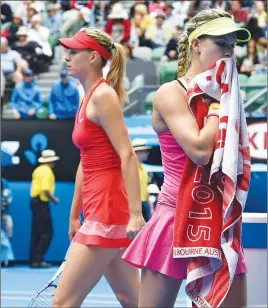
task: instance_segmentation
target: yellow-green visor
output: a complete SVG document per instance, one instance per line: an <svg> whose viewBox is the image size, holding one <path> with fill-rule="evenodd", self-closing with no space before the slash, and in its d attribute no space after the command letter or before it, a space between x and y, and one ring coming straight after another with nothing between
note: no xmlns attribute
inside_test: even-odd
<svg viewBox="0 0 268 308"><path fill-rule="evenodd" d="M203 24L192 32L189 36L188 41L189 41L189 45L190 47L193 40L193 39L197 38L203 35L220 36L222 36L230 33L237 32L237 41L240 42L246 42L250 40L251 36L250 32L246 29L237 27L237 26L233 19L228 17L220 17L218 18L210 21L204 24Z"/></svg>

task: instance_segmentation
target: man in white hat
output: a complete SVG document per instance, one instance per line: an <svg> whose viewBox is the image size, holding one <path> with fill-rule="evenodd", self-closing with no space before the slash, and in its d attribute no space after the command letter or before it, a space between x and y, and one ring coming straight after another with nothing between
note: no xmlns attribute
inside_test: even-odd
<svg viewBox="0 0 268 308"><path fill-rule="evenodd" d="M152 147L148 145L145 139L135 139L132 141L132 145L137 157L138 163L139 172L140 184L141 199L142 207L142 213L145 221L147 222L151 217L151 211L150 206L148 202L148 192L147 190L149 178L148 180L148 174L143 164L143 162L147 160L149 155L149 151Z"/></svg>
<svg viewBox="0 0 268 308"><path fill-rule="evenodd" d="M43 258L48 248L52 238L52 221L50 211L50 201L56 204L59 203L59 199L54 195L55 185L55 177L52 169L54 168L55 162L60 159L53 150L44 150L41 157L37 161L41 164L34 171L32 175L31 195L32 224L30 254L30 266L33 268L45 268L50 266L50 264L44 261Z"/></svg>

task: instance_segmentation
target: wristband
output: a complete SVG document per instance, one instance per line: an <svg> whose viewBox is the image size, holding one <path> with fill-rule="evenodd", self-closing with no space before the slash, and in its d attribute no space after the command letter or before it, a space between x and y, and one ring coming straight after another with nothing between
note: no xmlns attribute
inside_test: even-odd
<svg viewBox="0 0 268 308"><path fill-rule="evenodd" d="M209 116L211 114L215 115L219 115L220 108L220 104L218 103L213 103L209 106L208 115Z"/></svg>

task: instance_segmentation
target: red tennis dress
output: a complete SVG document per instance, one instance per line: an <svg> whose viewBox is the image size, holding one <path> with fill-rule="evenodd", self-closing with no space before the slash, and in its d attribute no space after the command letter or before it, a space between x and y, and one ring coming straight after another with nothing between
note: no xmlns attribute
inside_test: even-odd
<svg viewBox="0 0 268 308"><path fill-rule="evenodd" d="M84 223L74 237L72 242L77 242L84 245L95 245L108 248L120 248L127 247L131 241L127 238L126 229L129 219L129 214L128 203L121 168L121 162L119 157L102 127L87 119L86 114L86 107L95 89L106 80L102 79L98 83L84 100L79 109L76 116L74 129L72 136L73 142L80 150L80 156L83 173L82 192Z"/></svg>

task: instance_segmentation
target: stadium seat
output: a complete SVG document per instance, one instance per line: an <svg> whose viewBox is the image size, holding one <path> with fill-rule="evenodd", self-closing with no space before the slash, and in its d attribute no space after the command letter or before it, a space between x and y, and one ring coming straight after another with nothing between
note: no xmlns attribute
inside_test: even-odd
<svg viewBox="0 0 268 308"><path fill-rule="evenodd" d="M159 47L154 49L153 48L152 55L152 60L155 61L159 61L164 54L165 52L166 47Z"/></svg>
<svg viewBox="0 0 268 308"><path fill-rule="evenodd" d="M157 91L153 91L147 94L144 102L145 112L147 113L151 113L153 108L153 102L154 96L156 92Z"/></svg>
<svg viewBox="0 0 268 308"><path fill-rule="evenodd" d="M263 88L267 86L267 75L265 74L258 74L254 75L251 75L248 79L248 84L251 85L263 85ZM254 103L248 108L253 110L262 105L267 103L267 92L266 92L254 101ZM253 97L260 92L261 89L248 88L246 91L247 93L247 101Z"/></svg>
<svg viewBox="0 0 268 308"><path fill-rule="evenodd" d="M134 48L132 53L134 58L150 61L152 58L152 49L148 47L136 47Z"/></svg>
<svg viewBox="0 0 268 308"><path fill-rule="evenodd" d="M159 74L160 82L161 84L175 80L177 78L178 62L176 61L172 61L168 62L162 62L159 68Z"/></svg>
<svg viewBox="0 0 268 308"><path fill-rule="evenodd" d="M240 85L243 84L247 84L248 82L248 76L245 74L240 73L239 75L238 73L238 77Z"/></svg>
<svg viewBox="0 0 268 308"><path fill-rule="evenodd" d="M267 84L267 74L258 74L254 75L251 75L248 79L248 84L254 85L253 84L266 86Z"/></svg>

